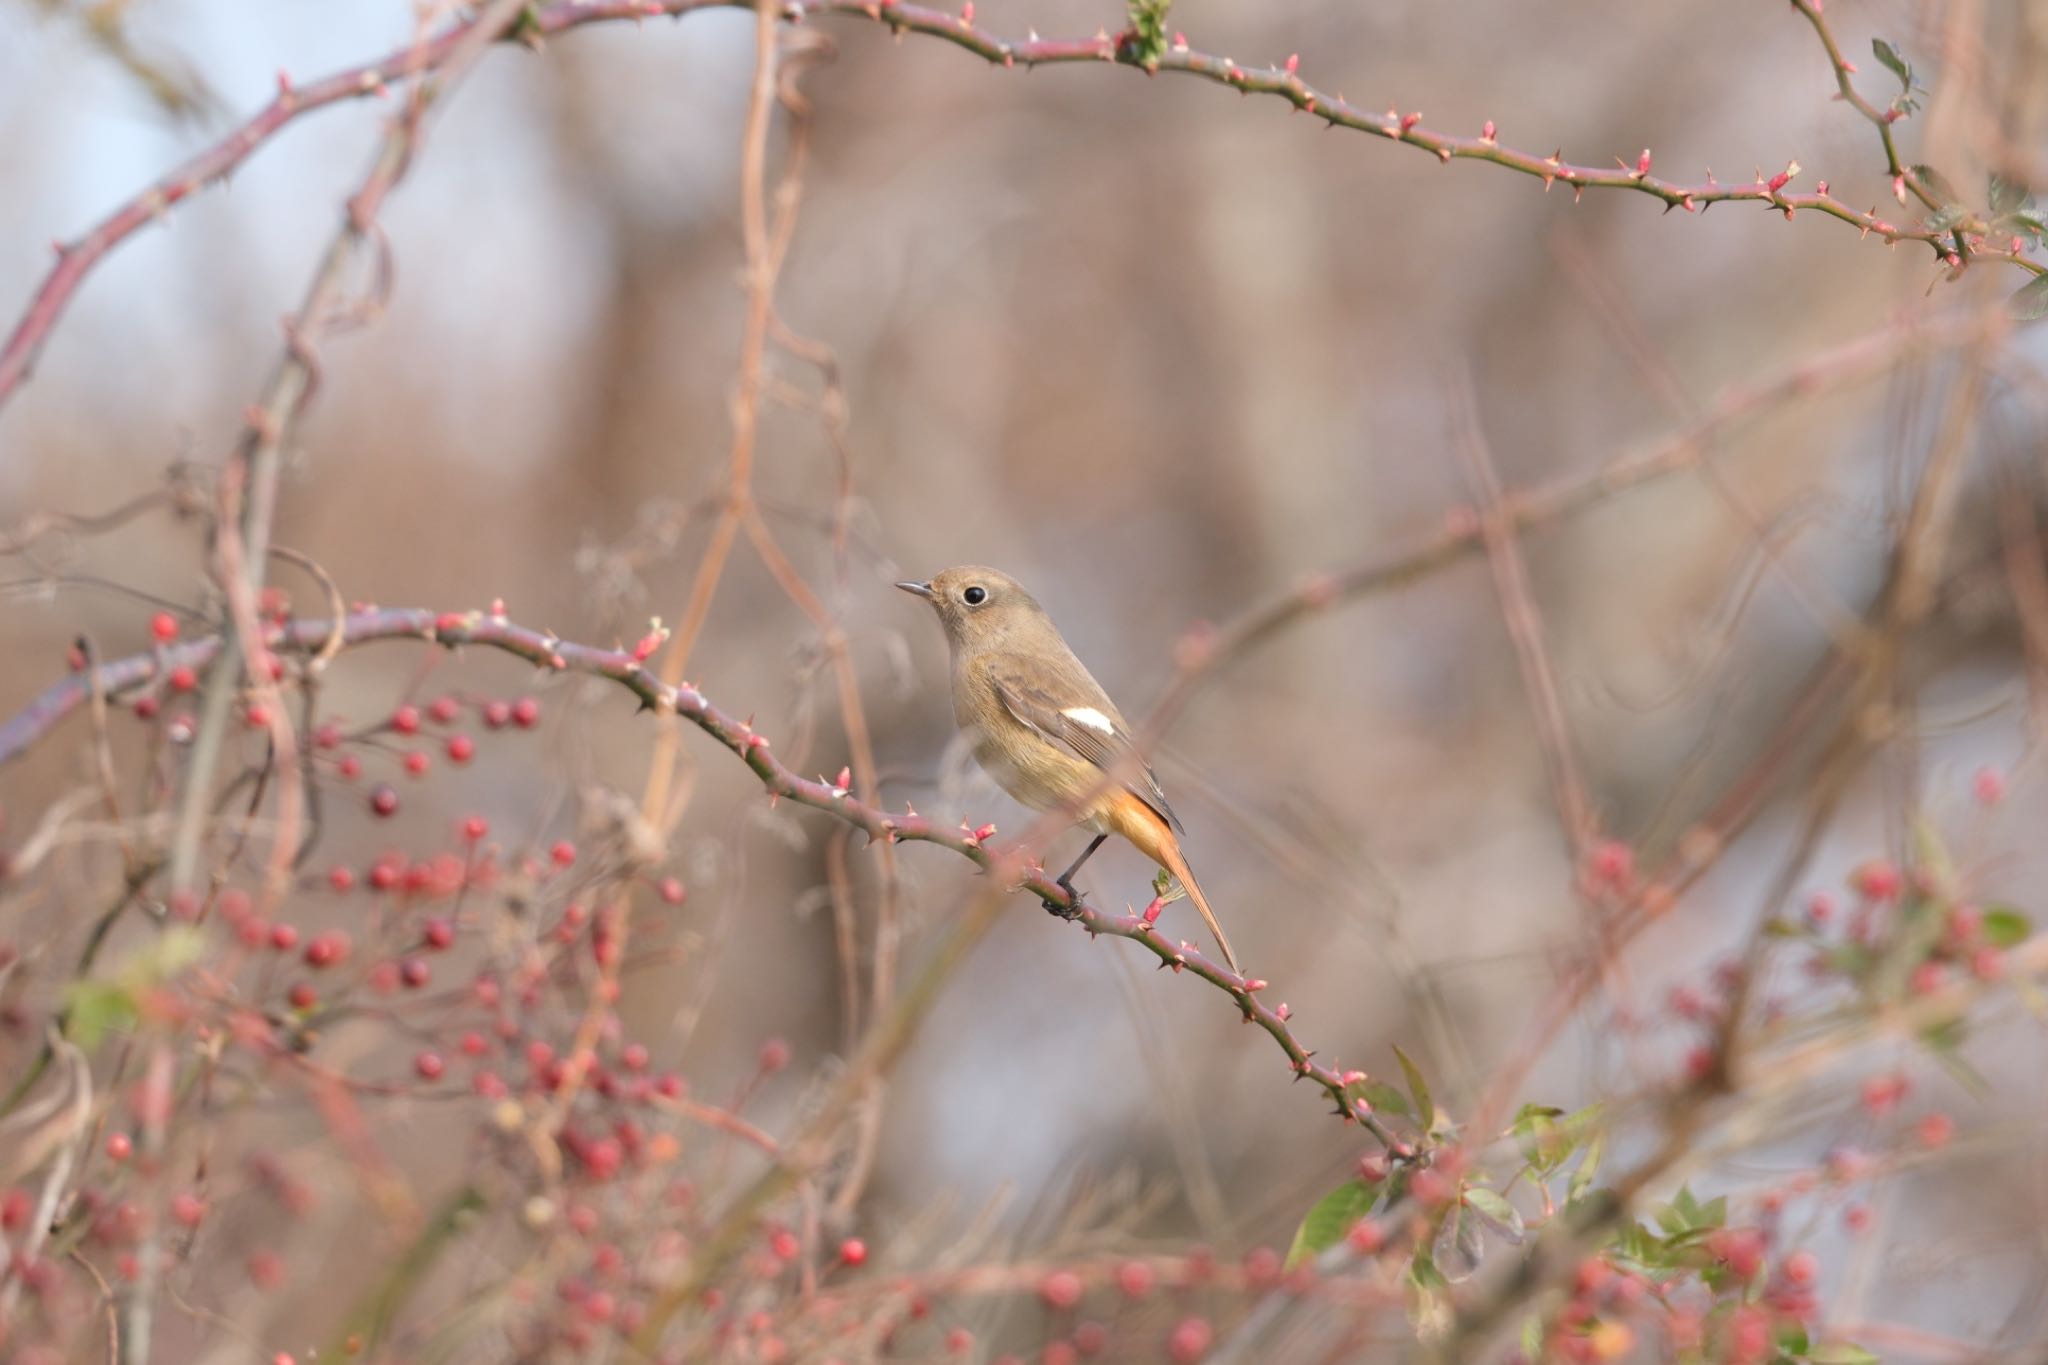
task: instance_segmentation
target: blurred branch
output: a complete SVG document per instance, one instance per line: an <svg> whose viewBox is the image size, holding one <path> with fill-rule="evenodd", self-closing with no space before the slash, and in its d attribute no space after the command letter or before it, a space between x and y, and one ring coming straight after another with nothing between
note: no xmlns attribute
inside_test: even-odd
<svg viewBox="0 0 2048 1365"><path fill-rule="evenodd" d="M1502 617L1516 654L1525 691L1534 717L1574 869L1585 867L1600 833L1599 819L1575 753L1561 695L1545 641L1543 621L1493 457L1486 444L1469 378L1461 374L1455 404L1454 426L1480 503L1479 524L1500 603Z"/></svg>
<svg viewBox="0 0 2048 1365"><path fill-rule="evenodd" d="M971 23L971 8L959 15L892 0L784 0L778 15L792 21L823 14L861 18L952 43L1005 68L1096 62L1195 76L1244 93L1272 94L1327 123L1415 147L1439 158L1478 160L1571 189L1577 199L1587 188L1634 191L1691 214L1721 202L1750 202L1791 217L1810 208L1893 245L1903 241L1924 243L1953 265L1977 256L2005 260L2036 276L2048 274L2048 266L1970 235L1984 226L1967 218L1940 228L1900 226L1833 196L1823 180L1812 193L1787 193L1798 166L1742 184L1724 184L1712 177L1690 184L1653 176L1649 151L1609 169L1504 147L1489 120L1477 137L1458 137L1425 127L1418 112L1370 113L1299 78L1297 57L1257 70L1190 48L1181 37L1156 54L1133 33L1116 38L1103 31L1088 39L1006 39ZM384 91L389 83L439 67L484 26L480 18L459 24L425 42L301 87L282 82L277 97L226 137L147 187L74 242L57 242L58 259L0 352L0 405L19 387L80 282L116 245L204 186L220 181L280 129L306 111ZM561 0L529 10L506 37L530 43L592 22L691 14L708 8L753 7L744 0ZM1892 163L1897 166L1888 125L1880 125ZM1830 38L1830 55L1844 84L1839 55ZM1817 19L1809 0L1799 5ZM1922 194L1916 175L1908 186Z"/></svg>
<svg viewBox="0 0 2048 1365"><path fill-rule="evenodd" d="M244 432L221 486L221 525L216 528L216 577L232 605L240 592L250 599L230 612L253 609L266 572L282 450L318 379L316 343L352 316L341 304L357 254L375 237L382 203L410 169L430 106L459 81L483 50L521 12L521 0L498 0L458 31L432 78L422 74L410 90L404 110L392 123L362 184L347 201L341 225L323 255L296 315L285 323L286 341L282 356L259 401L246 411ZM206 680L168 861L173 888L187 888L194 879L218 757L241 663L231 651L217 660ZM271 720L280 758L289 764L294 754L282 708L273 706ZM272 860L277 888L294 850L280 845ZM295 776L285 786L285 809L296 817ZM239 539L220 536L231 521L238 525ZM0 398L4 398L5 357L0 355ZM295 823L283 830L285 837L296 836ZM389 270L378 270L380 287Z"/></svg>
<svg viewBox="0 0 2048 1365"><path fill-rule="evenodd" d="M214 112L221 106L216 94L187 62L161 60L147 54L136 44L126 25L128 0L96 0L88 5L67 4L64 0L32 0L47 17L74 19L98 48L144 90L168 114L183 121Z"/></svg>
<svg viewBox="0 0 2048 1365"><path fill-rule="evenodd" d="M1598 506L1618 493L1696 468L1706 460L1713 441L1741 422L1773 407L1880 373L1910 356L1937 352L2003 331L2008 324L1999 309L1969 309L1927 320L1910 318L1824 352L1759 382L1731 386L1682 430L1591 471L1504 496L1499 511L1505 528L1520 533L1567 521ZM1486 543L1479 516L1461 507L1434 533L1348 566L1313 575L1223 625L1191 633L1178 648L1176 675L1143 727L1154 736L1172 721L1207 674L1246 654L1288 627L1348 600L1397 588L1481 551Z"/></svg>

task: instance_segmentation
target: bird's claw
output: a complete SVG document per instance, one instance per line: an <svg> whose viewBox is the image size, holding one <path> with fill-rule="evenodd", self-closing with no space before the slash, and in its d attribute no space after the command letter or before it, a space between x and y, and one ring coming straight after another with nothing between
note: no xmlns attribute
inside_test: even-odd
<svg viewBox="0 0 2048 1365"><path fill-rule="evenodd" d="M1055 884L1068 895L1068 902L1063 904L1050 898L1042 898L1042 904L1047 912L1065 920L1073 920L1082 913L1082 897L1065 877L1056 880Z"/></svg>

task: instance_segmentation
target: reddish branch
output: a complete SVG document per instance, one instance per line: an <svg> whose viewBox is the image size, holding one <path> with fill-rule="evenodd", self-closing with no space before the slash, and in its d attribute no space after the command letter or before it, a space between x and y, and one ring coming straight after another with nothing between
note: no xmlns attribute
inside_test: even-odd
<svg viewBox="0 0 2048 1365"><path fill-rule="evenodd" d="M702 730L741 758L773 799L787 799L831 814L876 840L929 842L952 850L987 870L1005 861L972 832L944 826L913 812L893 816L829 781L804 779L775 758L769 739L721 710L688 684L671 689L627 652L574 644L482 612L436 613L423 609L371 609L352 614L339 623L340 638L352 646L387 640L418 639L452 648L471 643L498 649L550 669L583 673L612 680L634 694L648 711L671 712ZM1074 920L1091 933L1122 937L1141 944L1159 959L1159 966L1201 977L1231 997L1245 1017L1275 1039L1299 1078L1310 1079L1333 1100L1341 1117L1359 1121L1391 1148L1398 1141L1350 1091L1358 1080L1317 1062L1289 1029L1287 1005L1268 1006L1261 997L1267 983L1231 972L1186 943L1170 941L1137 914L1103 910L1055 885L1042 871L1033 871L1015 889L1072 910ZM110 699L147 691L180 665L199 670L212 661L222 646L219 637L209 637L100 665L57 682L0 727L0 766L17 759L65 717L90 701L96 686ZM317 652L332 642L337 623L305 619L270 628L263 643L276 654Z"/></svg>
<svg viewBox="0 0 2048 1365"><path fill-rule="evenodd" d="M1420 148L1446 162L1457 159L1481 160L1540 179L1546 191L1562 182L1577 197L1589 188L1627 190L1655 197L1669 209L1697 212L1719 202L1750 202L1791 217L1802 208L1828 215L1889 243L1920 241L1944 257L1983 255L2005 259L2038 276L2048 267L1970 237L1970 224L1941 230L1890 223L1873 208L1861 211L1830 193L1824 180L1810 193L1789 192L1793 170L1740 183L1673 181L1652 174L1650 153L1609 167L1585 165L1504 146L1489 121L1477 136L1463 137L1431 129L1413 111L1370 112L1301 79L1296 59L1256 69L1176 43L1153 61L1105 31L1085 39L1009 39L936 8L882 0L788 0L781 12L793 20L820 13L862 18L950 42L1004 67L1100 62L1196 76L1241 92L1274 95L1328 123ZM475 26L472 20L393 54L299 87L280 74L278 95L239 127L141 191L76 240L56 243L57 260L0 352L0 404L18 388L81 282L113 248L202 188L224 179L260 146L302 114L350 99L385 94L391 86L449 61ZM752 6L744 0L560 0L533 9L509 36L530 43L589 23L690 14L703 9ZM1924 202L1929 200L1916 174L1900 165L1889 119L1855 92L1840 52L1815 6L1797 5L1820 33L1845 99L1879 127L1891 173Z"/></svg>

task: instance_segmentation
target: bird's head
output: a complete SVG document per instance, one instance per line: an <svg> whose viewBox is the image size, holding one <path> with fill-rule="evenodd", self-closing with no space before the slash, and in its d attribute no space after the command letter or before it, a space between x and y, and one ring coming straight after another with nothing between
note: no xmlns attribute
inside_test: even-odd
<svg viewBox="0 0 2048 1365"><path fill-rule="evenodd" d="M1048 622L1046 614L1034 598L1009 576L986 566L967 565L948 568L925 582L907 581L896 584L897 588L924 598L933 607L954 648L973 648L1021 634Z"/></svg>

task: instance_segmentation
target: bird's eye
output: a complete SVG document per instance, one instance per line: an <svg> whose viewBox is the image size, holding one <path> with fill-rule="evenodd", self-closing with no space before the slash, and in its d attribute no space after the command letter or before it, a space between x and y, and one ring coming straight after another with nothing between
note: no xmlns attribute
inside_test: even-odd
<svg viewBox="0 0 2048 1365"><path fill-rule="evenodd" d="M965 588L961 599L970 606L978 606L986 600L988 595L985 589L978 585Z"/></svg>

